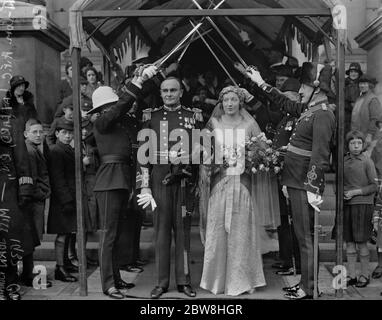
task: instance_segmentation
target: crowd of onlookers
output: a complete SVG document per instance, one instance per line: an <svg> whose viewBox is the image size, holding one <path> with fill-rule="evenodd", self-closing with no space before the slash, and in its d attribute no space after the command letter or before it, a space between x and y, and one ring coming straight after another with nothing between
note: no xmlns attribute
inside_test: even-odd
<svg viewBox="0 0 382 320"><path fill-rule="evenodd" d="M45 232L57 235L55 242L56 262L55 279L66 281L78 281L72 273L78 272L78 260L76 252L76 222L75 165L73 143L73 129L72 66L70 60L65 67L65 78L61 81L57 108L48 132L44 132L34 104L33 96L28 90L29 82L21 76L14 76L10 82L10 88L6 95L9 99L13 115L19 120L17 129L23 131L29 156L33 182L33 197L24 209L31 218L29 234L34 247L39 245ZM373 91L377 80L363 73L358 63L352 63L346 72L345 103L345 131L347 152L345 163L345 198L344 239L347 244L347 253L349 285L366 286L369 282L369 253L367 243L372 237L377 244L378 264L371 276L379 279L382 275L382 230L380 221L382 217L382 203L377 183L382 181L382 105ZM102 74L94 68L90 60L84 57L80 60L80 104L82 119L82 142L83 150L85 227L87 238L98 230L97 210L93 192L96 173L100 163L92 130L93 118L86 113L92 108L92 93L103 84ZM201 109L205 123L209 119L216 105L221 89L232 82L217 72L209 70L196 70L191 65L172 63L164 69L168 75L174 75L181 80L183 92L182 105ZM253 62L262 70L265 80L294 101L298 101L300 84L299 79L301 69L296 58L287 56L284 44L277 44L262 52L253 48L250 39L243 39L255 58ZM297 119L281 112L280 107L265 99L262 92L241 75L237 75L237 82L250 87L255 100L247 110L256 120L262 130L277 148L287 145ZM130 209L135 214L128 214L121 224L128 232L125 239L121 237L121 248L124 240L132 248L128 254L121 254L121 267L128 271L141 272L144 264L139 255L139 238L143 220L140 209L132 204ZM278 228L280 251L279 275L292 274L292 250L281 241L289 231L288 213L281 212L281 224ZM130 111L138 131L143 109L161 105L159 90L153 90L145 99L136 101L136 109ZM113 89L120 91L125 81L131 79L137 66L153 62L152 56L137 60L126 69L122 79L112 79ZM23 255L24 269L20 279L25 285L32 286L33 278L33 248ZM337 73L333 67L331 92L327 95L335 105ZM356 278L355 265L357 258L357 249L360 249L361 275ZM97 257L87 256L88 265L98 265ZM48 211L48 222L44 221Z"/></svg>

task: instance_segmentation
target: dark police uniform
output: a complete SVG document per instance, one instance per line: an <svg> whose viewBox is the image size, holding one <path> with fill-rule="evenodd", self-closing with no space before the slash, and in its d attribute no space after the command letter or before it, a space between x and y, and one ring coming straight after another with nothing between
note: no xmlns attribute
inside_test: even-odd
<svg viewBox="0 0 382 320"><path fill-rule="evenodd" d="M158 281L157 285L165 289L169 287L172 230L174 231L175 243L175 273L177 285L190 285L190 277L189 261L191 214L193 210L192 190L195 186L197 176L196 172L197 166L193 165L171 163L171 158L181 154L187 158L192 149L192 130L201 126L202 122L201 109L191 109L180 105L174 108L163 106L156 109L149 109L144 111L144 128L151 129L151 134L148 144L152 149L153 153L150 163L143 164L139 151L138 153L137 176L137 189L150 187L157 206L154 215L155 241L155 252ZM182 138L176 137L177 141L170 141L174 128ZM145 137L137 139L142 141ZM174 149L180 150L178 154Z"/></svg>
<svg viewBox="0 0 382 320"><path fill-rule="evenodd" d="M120 233L119 222L123 214L127 211L129 196L132 189L131 176L135 172L131 172L132 143L129 133L129 124L127 120L127 113L131 107L141 90L133 84L129 83L120 97L119 101L108 111L100 115L94 123L94 134L100 157L101 164L96 175L96 181L94 189L99 217L100 234L99 255L101 274L102 290L105 292L112 287L117 285L121 278L118 266L116 244Z"/></svg>
<svg viewBox="0 0 382 320"><path fill-rule="evenodd" d="M299 243L301 258L301 278L300 285L307 295L313 295L314 281L314 264L313 259L314 209L309 205L306 192L309 191L316 194L322 195L324 190L324 176L325 170L329 167L330 151L330 147L335 131L335 116L328 106L328 101L319 101L312 105L309 105L291 101L276 90L270 86L265 84L263 88L270 99L277 103L287 112L298 119L296 126L290 140L285 158L284 168L282 175L281 184L287 186L292 208L292 212L294 224L294 229Z"/></svg>
<svg viewBox="0 0 382 320"><path fill-rule="evenodd" d="M136 181L135 177L138 147L137 138L138 132L141 128L141 124L134 114L127 114L125 119L128 127L127 134L129 135L129 139L132 143L132 151L130 159L130 170L132 174L130 175L131 191L127 210L120 221L120 228L125 231L121 233L117 245L118 266L122 269L127 267L125 266L134 266L139 257L139 252L140 236L144 213L142 209L138 207L136 195Z"/></svg>

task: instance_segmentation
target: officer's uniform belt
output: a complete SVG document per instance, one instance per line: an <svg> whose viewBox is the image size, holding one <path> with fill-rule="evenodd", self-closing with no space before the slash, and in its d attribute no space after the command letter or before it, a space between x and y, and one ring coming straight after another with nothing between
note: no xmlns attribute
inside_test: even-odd
<svg viewBox="0 0 382 320"><path fill-rule="evenodd" d="M129 157L123 155L117 154L108 154L110 155L105 155L101 157L101 163L104 164L119 163L123 163L128 164L129 162Z"/></svg>
<svg viewBox="0 0 382 320"><path fill-rule="evenodd" d="M312 151L302 149L294 146L290 144L288 144L288 148L287 150L291 152L302 156L311 157L312 155Z"/></svg>

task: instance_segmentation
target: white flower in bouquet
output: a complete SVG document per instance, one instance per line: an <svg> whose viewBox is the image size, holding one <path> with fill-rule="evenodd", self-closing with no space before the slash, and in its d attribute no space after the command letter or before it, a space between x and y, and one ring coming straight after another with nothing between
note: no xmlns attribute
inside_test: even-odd
<svg viewBox="0 0 382 320"><path fill-rule="evenodd" d="M254 175L257 171L255 167L254 166L251 170L253 174L254 172Z"/></svg>
<svg viewBox="0 0 382 320"><path fill-rule="evenodd" d="M228 165L231 167L236 166L237 162L237 160L235 159L230 158L228 161Z"/></svg>

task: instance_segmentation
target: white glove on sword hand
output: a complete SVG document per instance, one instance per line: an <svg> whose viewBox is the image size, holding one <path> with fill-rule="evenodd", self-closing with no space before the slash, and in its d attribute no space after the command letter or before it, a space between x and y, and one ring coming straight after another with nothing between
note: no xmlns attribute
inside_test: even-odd
<svg viewBox="0 0 382 320"><path fill-rule="evenodd" d="M319 206L323 203L323 201L321 195L316 194L309 191L307 191L307 196L309 204L317 211L320 212Z"/></svg>
<svg viewBox="0 0 382 320"><path fill-rule="evenodd" d="M289 198L289 194L288 193L287 186L283 185L285 186L282 186L282 192L284 196L288 201Z"/></svg>
<svg viewBox="0 0 382 320"><path fill-rule="evenodd" d="M246 70L247 75L253 82L259 86L259 87L265 83L265 82L261 76L260 72L257 70L251 67L248 67Z"/></svg>

